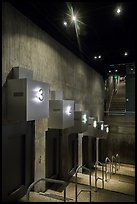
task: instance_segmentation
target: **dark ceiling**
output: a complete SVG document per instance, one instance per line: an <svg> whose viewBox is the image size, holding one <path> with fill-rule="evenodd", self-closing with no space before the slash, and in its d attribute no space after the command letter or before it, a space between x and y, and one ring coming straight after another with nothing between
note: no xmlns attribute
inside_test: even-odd
<svg viewBox="0 0 137 204"><path fill-rule="evenodd" d="M137 13L136 1L112 2L58 2L36 1L8 1L15 7L53 37L87 63L97 71L105 77L110 69L114 69L116 65L121 73L125 70L124 63L130 63L135 62L135 55L136 47L135 49L136 23L136 11ZM70 8L73 8L74 14L79 15L79 19L81 23L79 23L79 32L77 36L75 27L73 23L69 23L68 15L70 11ZM121 6L121 15L116 15L115 9L119 6ZM63 24L64 20L68 22L68 26L66 28ZM94 56L98 56L101 55L101 59L94 59ZM126 51L128 54L127 56L123 56Z"/></svg>

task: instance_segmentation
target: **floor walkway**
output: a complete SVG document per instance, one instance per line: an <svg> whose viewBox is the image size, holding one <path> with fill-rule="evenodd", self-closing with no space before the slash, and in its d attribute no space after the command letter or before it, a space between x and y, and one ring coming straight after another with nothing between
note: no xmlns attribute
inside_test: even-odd
<svg viewBox="0 0 137 204"><path fill-rule="evenodd" d="M124 166L123 164L117 172L117 174L112 175L111 179L107 182L105 182L105 185L103 190L102 188L100 179L98 182L98 189L96 193L95 191L94 178L94 172L92 175L92 186L91 201L94 202L135 202L135 167L133 166ZM34 192L30 192L30 202L64 202L63 198L63 190L61 187L55 190L53 185L52 189L48 189L45 193L40 192L38 193ZM66 202L75 202L75 174L70 180L70 181L67 186L66 191ZM78 192L82 189L89 189L89 176L86 174L78 173ZM89 202L89 192L82 191L79 195L78 198L78 202ZM26 196L22 197L19 202L25 202L26 200ZM98 176L100 173L100 171L98 171Z"/></svg>

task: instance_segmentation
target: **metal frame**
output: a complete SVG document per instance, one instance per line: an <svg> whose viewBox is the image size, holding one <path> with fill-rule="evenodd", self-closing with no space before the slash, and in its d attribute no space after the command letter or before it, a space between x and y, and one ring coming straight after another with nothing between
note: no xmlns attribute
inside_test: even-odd
<svg viewBox="0 0 137 204"><path fill-rule="evenodd" d="M96 161L95 164L95 191L97 191L97 183L98 179L102 180L102 187L104 190L104 164L99 161ZM97 168L99 164L102 168L102 179L101 177L97 177Z"/></svg>
<svg viewBox="0 0 137 204"><path fill-rule="evenodd" d="M112 159L112 175L113 173L116 174L117 166L117 160L115 156L113 154ZM113 169L115 169L115 172L113 172Z"/></svg>
<svg viewBox="0 0 137 204"><path fill-rule="evenodd" d="M120 168L120 161L119 156L120 155L116 154L117 166L118 166L117 170L121 169Z"/></svg>
<svg viewBox="0 0 137 204"><path fill-rule="evenodd" d="M90 203L91 201L91 170L87 168L84 166L80 166L76 169L75 178L75 202L77 202L77 198L79 194L83 191L89 191L90 193ZM81 168L86 170L89 171L89 184L90 188L88 189L81 189L78 193L77 190L77 174L79 170L80 168L81 170Z"/></svg>
<svg viewBox="0 0 137 204"><path fill-rule="evenodd" d="M107 175L109 172L110 178L111 180L112 170L112 163L110 159L108 158L110 157L106 157L105 162L105 181L109 181L107 179ZM107 164L111 165L109 167L110 171L108 171L108 165Z"/></svg>
<svg viewBox="0 0 137 204"><path fill-rule="evenodd" d="M38 179L37 181L35 181L31 184L30 185L28 188L26 195L26 202L29 202L29 196L30 190L33 188L31 187L35 187L33 186L39 182L39 181L43 181L51 183L56 183L65 185L64 186L64 202L66 202L66 182L65 181L52 179L46 178L42 178Z"/></svg>

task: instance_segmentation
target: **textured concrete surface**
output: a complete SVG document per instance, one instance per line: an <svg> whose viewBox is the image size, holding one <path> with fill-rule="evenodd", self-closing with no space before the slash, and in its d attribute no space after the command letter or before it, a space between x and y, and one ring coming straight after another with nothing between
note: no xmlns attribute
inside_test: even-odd
<svg viewBox="0 0 137 204"><path fill-rule="evenodd" d="M76 103L80 103L83 110L89 110L90 114L98 117L98 121L103 119L104 103L104 84L102 76L96 72L93 68L89 66L68 50L36 25L30 20L23 15L8 3L3 3L2 12L2 85L4 85L6 81L7 76L10 72L12 68L18 66L23 67L29 70L33 71L33 79L36 80L49 83L50 87L50 91L55 90L59 90L63 91L63 98L68 99L75 100ZM48 124L46 119L40 119L35 122L36 131L35 132L35 145L36 149L35 162L35 179L45 176L45 132L48 128ZM5 94L3 94L2 108L6 113L5 100ZM7 115L3 113L4 117Z"/></svg>

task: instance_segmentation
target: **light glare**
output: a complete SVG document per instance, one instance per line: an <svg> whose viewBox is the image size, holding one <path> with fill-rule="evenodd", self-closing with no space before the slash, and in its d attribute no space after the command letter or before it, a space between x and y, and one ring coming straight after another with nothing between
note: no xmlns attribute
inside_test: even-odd
<svg viewBox="0 0 137 204"><path fill-rule="evenodd" d="M73 15L72 18L73 21L76 22L76 16Z"/></svg>
<svg viewBox="0 0 137 204"><path fill-rule="evenodd" d="M82 118L83 119L82 122L85 123L87 122L87 115L85 113Z"/></svg>
<svg viewBox="0 0 137 204"><path fill-rule="evenodd" d="M101 130L105 129L104 128L104 125L102 123L101 125Z"/></svg>
<svg viewBox="0 0 137 204"><path fill-rule="evenodd" d="M97 127L97 122L98 121L94 120L93 125L94 129L95 128Z"/></svg>
<svg viewBox="0 0 137 204"><path fill-rule="evenodd" d="M66 111L65 111L67 115L70 115L71 113L71 106L67 106L66 109Z"/></svg>

